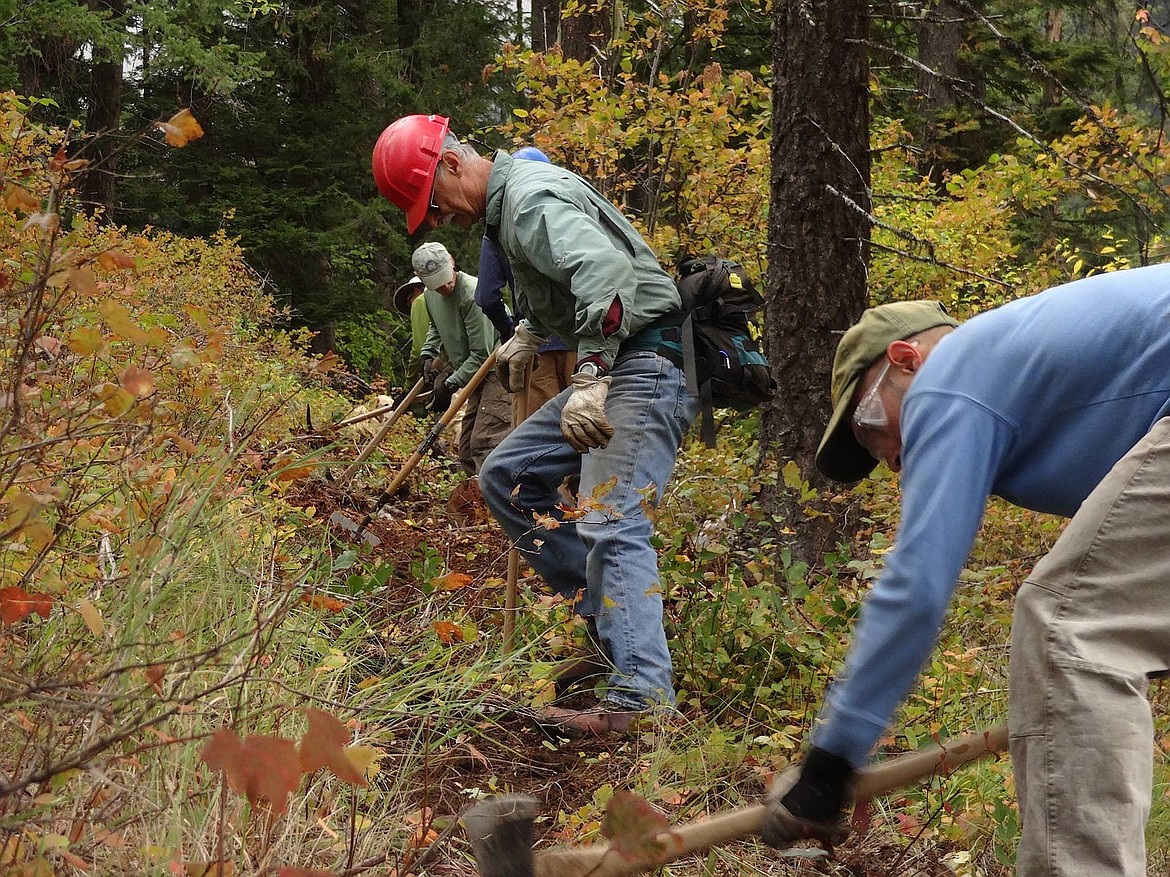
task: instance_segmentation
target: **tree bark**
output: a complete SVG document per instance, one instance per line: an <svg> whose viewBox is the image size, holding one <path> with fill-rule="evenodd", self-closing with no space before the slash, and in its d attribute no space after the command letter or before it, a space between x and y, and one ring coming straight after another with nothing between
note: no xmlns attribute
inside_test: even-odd
<svg viewBox="0 0 1170 877"><path fill-rule="evenodd" d="M859 317L867 302L866 276L869 252L870 172L869 146L868 59L862 42L868 33L866 0L775 0L771 200L765 316L765 346L779 386L774 399L764 408L760 431L761 467L781 467L787 459L797 462L803 478L815 486L827 485L814 466L815 452L830 413L829 391L832 362L841 333ZM811 563L851 534L855 524L837 514L809 517L799 500L781 485L760 495L766 509L781 516L796 533L796 554Z"/></svg>
<svg viewBox="0 0 1170 877"><path fill-rule="evenodd" d="M89 95L86 129L88 140L84 153L90 163L81 177L79 194L85 210L91 215L102 215L105 222L112 223L114 219L117 159L117 144L115 136L121 122L124 48L120 46L113 49L95 51L89 79ZM90 0L91 10L108 12L111 23L120 22L125 10L125 0Z"/></svg>

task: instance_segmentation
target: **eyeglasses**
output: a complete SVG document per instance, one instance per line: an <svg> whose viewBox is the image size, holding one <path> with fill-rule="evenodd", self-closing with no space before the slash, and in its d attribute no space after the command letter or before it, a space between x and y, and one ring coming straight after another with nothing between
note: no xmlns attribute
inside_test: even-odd
<svg viewBox="0 0 1170 877"><path fill-rule="evenodd" d="M428 212L432 212L439 215L441 212L440 208L435 202L435 185L437 182L437 174L432 184L432 188L429 199Z"/></svg>
<svg viewBox="0 0 1170 877"><path fill-rule="evenodd" d="M855 427L865 430L881 429L889 425L889 419L885 405L879 395L880 388L889 371L892 362L887 358L877 378L855 408L852 417L852 422Z"/></svg>

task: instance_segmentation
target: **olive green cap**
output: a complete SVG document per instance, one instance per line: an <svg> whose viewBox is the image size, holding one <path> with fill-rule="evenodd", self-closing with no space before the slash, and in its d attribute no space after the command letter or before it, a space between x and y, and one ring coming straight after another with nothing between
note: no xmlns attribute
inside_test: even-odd
<svg viewBox="0 0 1170 877"><path fill-rule="evenodd" d="M817 468L828 478L844 482L855 482L869 474L876 465L876 460L856 440L847 416L852 410L852 398L861 379L870 366L884 354L889 344L941 325L958 326L958 322L948 315L940 302L922 300L886 304L866 309L858 322L845 332L837 348L832 371L831 394L833 413L824 433L815 458Z"/></svg>

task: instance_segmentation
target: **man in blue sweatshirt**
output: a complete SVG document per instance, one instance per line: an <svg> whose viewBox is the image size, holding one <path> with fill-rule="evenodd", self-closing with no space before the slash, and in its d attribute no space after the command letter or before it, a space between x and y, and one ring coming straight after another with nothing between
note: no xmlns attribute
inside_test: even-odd
<svg viewBox="0 0 1170 877"><path fill-rule="evenodd" d="M1023 827L1016 868L1019 875L1146 875L1144 825L1150 809L1154 736L1146 680L1170 666L1170 264L1099 275L1004 305L958 326L935 302L904 302L870 308L839 342L832 378L833 414L818 450L817 466L828 478L859 481L881 460L901 476L902 512L894 550L863 608L843 676L831 688L794 787L772 790L763 836L777 847L800 837L832 838L838 834L854 771L863 764L934 647L949 602L991 494L1026 508L1072 517L1061 537L1018 591L1013 621L1009 706L1010 743Z"/></svg>

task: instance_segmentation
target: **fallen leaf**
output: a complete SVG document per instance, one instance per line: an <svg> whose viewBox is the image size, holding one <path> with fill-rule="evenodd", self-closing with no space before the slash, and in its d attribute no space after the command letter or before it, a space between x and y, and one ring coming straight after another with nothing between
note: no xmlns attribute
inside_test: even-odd
<svg viewBox="0 0 1170 877"><path fill-rule="evenodd" d="M433 623L433 627L441 642L448 644L452 644L456 642L462 642L464 638L462 629L451 621L439 620Z"/></svg>
<svg viewBox="0 0 1170 877"><path fill-rule="evenodd" d="M129 366L120 375L119 382L122 388L138 398L144 398L154 393L154 377L151 371L134 366Z"/></svg>
<svg viewBox="0 0 1170 877"><path fill-rule="evenodd" d="M443 591L457 590L466 586L472 581L472 577L463 573L451 572L444 576L433 578L430 583L437 589Z"/></svg>

